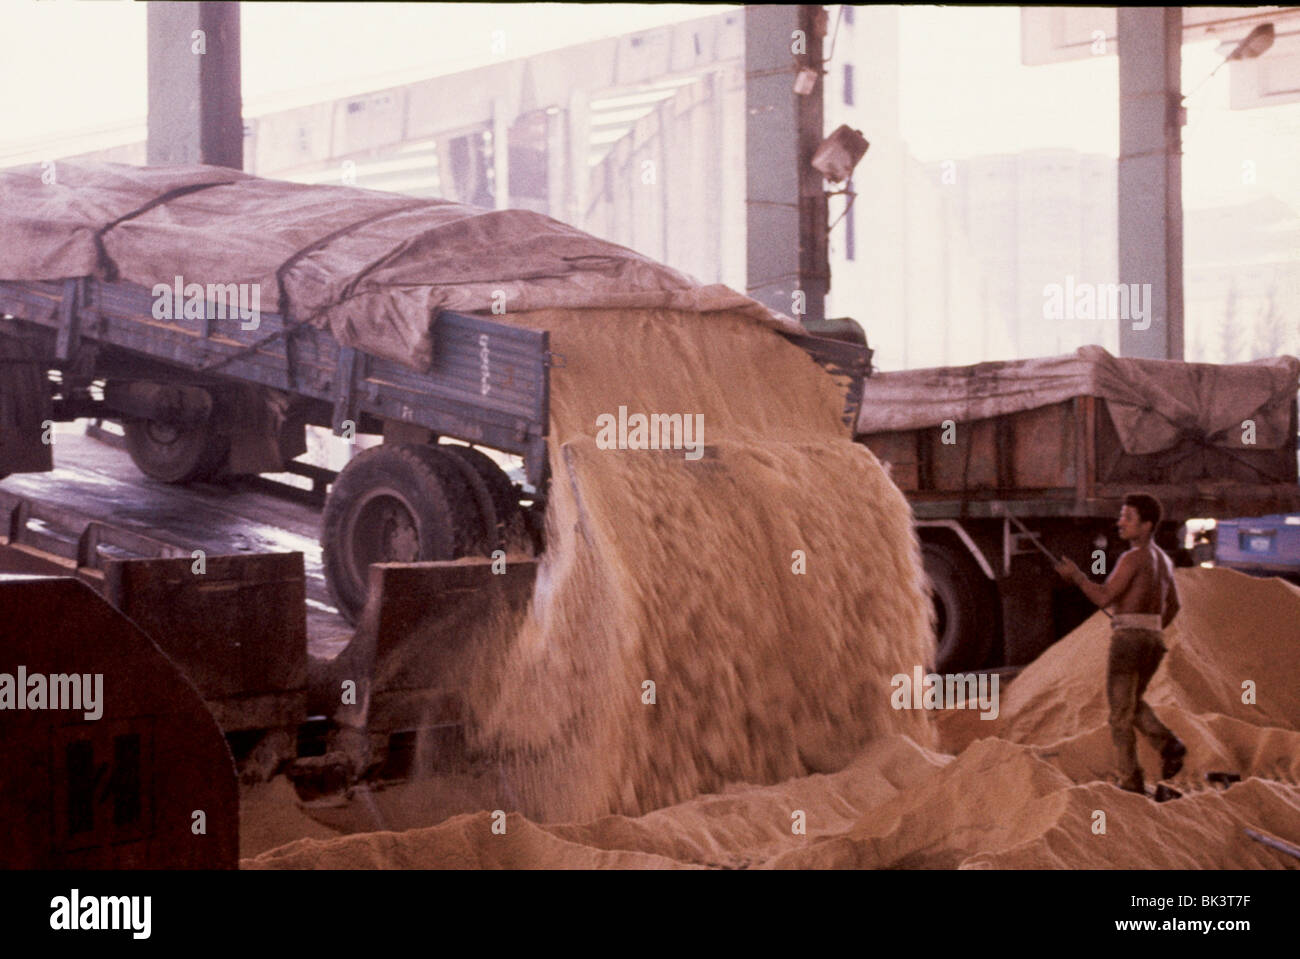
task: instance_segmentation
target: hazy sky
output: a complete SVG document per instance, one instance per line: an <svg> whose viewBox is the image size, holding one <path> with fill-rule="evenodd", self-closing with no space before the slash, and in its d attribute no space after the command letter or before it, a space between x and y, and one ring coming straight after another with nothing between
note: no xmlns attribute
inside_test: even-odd
<svg viewBox="0 0 1300 959"><path fill-rule="evenodd" d="M366 90L721 11L726 6L699 4L587 4L253 3L242 6L244 108L248 115ZM901 13L901 135L918 159L932 160L1041 147L1064 147L1116 155L1118 133L1116 57L1110 56L1048 66L1024 67L1019 63L1019 11L1015 8L907 7ZM8 43L0 64L0 154L11 153L35 139L145 119L145 5L115 0L0 0ZM1300 104L1250 111L1227 111L1227 68L1195 96L1185 137L1184 195L1189 206L1205 206L1268 191L1300 208ZM1192 88L1219 63L1211 41L1184 46L1184 89ZM1240 182L1243 159L1255 160L1257 183L1248 189Z"/></svg>

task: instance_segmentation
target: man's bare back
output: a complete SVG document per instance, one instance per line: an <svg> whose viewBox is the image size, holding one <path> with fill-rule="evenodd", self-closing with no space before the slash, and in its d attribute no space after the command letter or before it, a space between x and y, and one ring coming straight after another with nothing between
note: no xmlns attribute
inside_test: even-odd
<svg viewBox="0 0 1300 959"><path fill-rule="evenodd" d="M1124 579L1128 585L1114 600L1110 608L1115 613L1161 614L1163 628L1168 626L1178 608L1177 591L1172 561L1166 553L1151 541L1127 551L1122 555L1108 582Z"/></svg>

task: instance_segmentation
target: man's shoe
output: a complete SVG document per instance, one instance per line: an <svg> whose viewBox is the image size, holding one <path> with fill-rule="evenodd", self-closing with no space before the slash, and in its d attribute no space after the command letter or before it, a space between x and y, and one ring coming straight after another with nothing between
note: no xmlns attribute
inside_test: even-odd
<svg viewBox="0 0 1300 959"><path fill-rule="evenodd" d="M1187 751L1186 746L1181 742L1176 740L1164 749L1161 754L1162 762L1162 779L1169 780L1182 769Z"/></svg>

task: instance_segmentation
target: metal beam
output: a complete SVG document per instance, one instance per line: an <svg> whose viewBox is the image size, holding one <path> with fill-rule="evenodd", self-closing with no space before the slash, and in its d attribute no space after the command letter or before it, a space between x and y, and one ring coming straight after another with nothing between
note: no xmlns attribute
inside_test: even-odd
<svg viewBox="0 0 1300 959"><path fill-rule="evenodd" d="M241 95L240 20L238 3L202 2L189 4L149 2L147 14L148 54L148 123L147 162L151 165L202 163L242 169L244 146Z"/></svg>
<svg viewBox="0 0 1300 959"><path fill-rule="evenodd" d="M1181 187L1181 134L1182 118L1180 84L1182 13L1181 7L1143 8L1119 7L1118 16L1120 153L1118 164L1118 246L1119 282L1139 291L1148 315L1135 319L1131 294L1129 317L1120 317L1119 340L1121 356L1183 360L1184 352L1183 279L1183 221Z"/></svg>

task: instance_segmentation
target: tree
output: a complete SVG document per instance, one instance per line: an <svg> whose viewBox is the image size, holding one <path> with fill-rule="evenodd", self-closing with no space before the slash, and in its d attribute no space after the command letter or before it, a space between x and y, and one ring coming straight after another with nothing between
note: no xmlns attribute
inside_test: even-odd
<svg viewBox="0 0 1300 959"><path fill-rule="evenodd" d="M1285 318L1278 304L1276 279L1269 292L1267 300L1254 326L1254 336L1251 354L1252 359L1276 357L1282 354L1289 339Z"/></svg>

